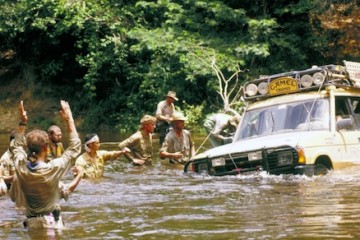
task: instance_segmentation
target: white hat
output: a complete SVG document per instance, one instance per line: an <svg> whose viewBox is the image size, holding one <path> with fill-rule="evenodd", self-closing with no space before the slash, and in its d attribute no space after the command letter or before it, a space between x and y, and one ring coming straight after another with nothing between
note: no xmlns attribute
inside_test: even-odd
<svg viewBox="0 0 360 240"><path fill-rule="evenodd" d="M176 96L176 92L172 91L169 91L166 96L169 97L173 98L174 100L178 101L178 98Z"/></svg>

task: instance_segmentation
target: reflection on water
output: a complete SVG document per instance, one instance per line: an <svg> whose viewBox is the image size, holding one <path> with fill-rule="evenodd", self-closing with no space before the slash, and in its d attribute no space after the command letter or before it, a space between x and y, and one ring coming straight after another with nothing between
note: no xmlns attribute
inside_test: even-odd
<svg viewBox="0 0 360 240"><path fill-rule="evenodd" d="M11 201L5 196L0 198L0 205L3 209L0 213L0 239L151 239L335 239L359 238L358 226L360 211L358 206L360 185L360 168L352 168L336 172L330 172L327 176L311 177L286 175L273 177L263 173L256 173L248 175L221 177L212 177L205 175L184 175L182 170L157 158L153 167L134 168L125 161L115 161L108 164L104 178L96 181L83 181L67 202L62 202L62 212L67 228L61 232L51 231L28 233L22 226L23 216L15 210ZM68 175L64 181L70 181L72 176ZM108 149L115 145L108 144Z"/></svg>

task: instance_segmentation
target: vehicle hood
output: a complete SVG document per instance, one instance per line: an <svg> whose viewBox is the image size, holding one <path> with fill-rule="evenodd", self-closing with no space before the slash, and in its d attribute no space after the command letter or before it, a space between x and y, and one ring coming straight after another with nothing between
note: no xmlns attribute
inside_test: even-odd
<svg viewBox="0 0 360 240"><path fill-rule="evenodd" d="M303 132L295 132L279 134L270 135L263 137L257 137L236 142L213 148L206 151L195 156L193 159L196 159L208 157L210 158L220 156L231 153L247 152L264 148L270 148L279 146L283 146L285 145L294 147L302 144L301 141L305 141L313 138L319 135L319 131L305 131Z"/></svg>

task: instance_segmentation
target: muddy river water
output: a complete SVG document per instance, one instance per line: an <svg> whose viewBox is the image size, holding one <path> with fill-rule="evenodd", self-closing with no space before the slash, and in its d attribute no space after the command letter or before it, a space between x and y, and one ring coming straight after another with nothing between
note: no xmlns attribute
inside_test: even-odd
<svg viewBox="0 0 360 240"><path fill-rule="evenodd" d="M185 175L181 169L173 166L157 158L158 145L154 144L155 154L154 165L150 167L134 167L124 161L116 160L107 164L104 177L96 181L82 181L67 201L61 200L62 214L67 228L61 231L46 230L30 232L23 228L22 223L24 216L16 209L8 196L0 196L0 239L174 239L360 239L360 166L332 172L324 176L311 177L287 175L273 176L258 172L248 175L213 177L205 175ZM111 143L123 140L116 136L100 136L102 142L110 142L101 146L110 149L116 146ZM5 151L8 141L7 135L0 135L1 152ZM70 173L63 181L71 181ZM197 140L197 147L202 143L203 138Z"/></svg>

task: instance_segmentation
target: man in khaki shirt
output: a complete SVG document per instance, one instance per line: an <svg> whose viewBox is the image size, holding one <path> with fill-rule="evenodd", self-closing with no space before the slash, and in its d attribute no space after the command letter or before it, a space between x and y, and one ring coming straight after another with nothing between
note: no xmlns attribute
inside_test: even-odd
<svg viewBox="0 0 360 240"><path fill-rule="evenodd" d="M24 198L25 213L27 217L27 224L29 228L62 228L64 227L60 213L59 199L60 199L59 183L61 179L72 166L75 158L81 152L81 142L78 135L70 107L67 101L60 101L61 107L60 113L67 126L69 137L69 146L60 157L53 160L47 163L46 160L47 152L48 136L46 132L41 130L36 129L26 133L25 144L24 139L25 127L27 120L27 116L21 101L20 106L21 122L17 133L10 149L14 155L13 159L18 183ZM25 151L25 146L28 149L29 155Z"/></svg>
<svg viewBox="0 0 360 240"><path fill-rule="evenodd" d="M49 139L47 155L47 161L51 161L53 159L60 157L63 152L64 152L64 148L62 144L62 132L60 128L56 125L51 125L48 129L47 134L48 132Z"/></svg>
<svg viewBox="0 0 360 240"><path fill-rule="evenodd" d="M128 138L121 142L118 146L121 149L126 148L126 147L130 149L130 152L125 154L125 157L135 165L151 165L152 163L153 148L152 147L152 134L154 131L156 123L156 118L149 115L145 115L140 121L140 129L135 133Z"/></svg>
<svg viewBox="0 0 360 240"><path fill-rule="evenodd" d="M85 137L85 142L84 144L85 152L76 159L75 165L82 168L84 170L84 174L83 178L89 178L91 179L100 178L104 175L105 163L106 161L113 160L117 159L125 153L130 151L129 149L125 148L120 151L114 151L100 150L100 140L97 134L87 134ZM73 176L78 176L75 172Z"/></svg>
<svg viewBox="0 0 360 240"><path fill-rule="evenodd" d="M185 164L191 157L195 155L195 147L191 135L189 131L185 129L185 121L188 119L181 113L177 112L173 114L172 124L173 128L166 136L163 144L161 148L159 154L162 159L167 158L169 159L170 163L176 163Z"/></svg>
<svg viewBox="0 0 360 240"><path fill-rule="evenodd" d="M10 189L14 176L15 172L15 167L13 161L12 162L13 155L10 150L11 149L7 149L0 159L0 178L3 178L0 181L0 182L3 180L6 185L8 191L9 188ZM10 135L10 144L15 137L15 130L13 130ZM1 194L0 192L0 196L6 193L6 190L4 193L3 190Z"/></svg>
<svg viewBox="0 0 360 240"><path fill-rule="evenodd" d="M178 101L178 99L176 96L176 92L172 91L169 91L166 96L166 99L158 103L156 112L157 124L157 131L159 134L159 141L161 146L166 136L166 135L170 130L170 124L172 120L172 116L175 111L174 101Z"/></svg>

